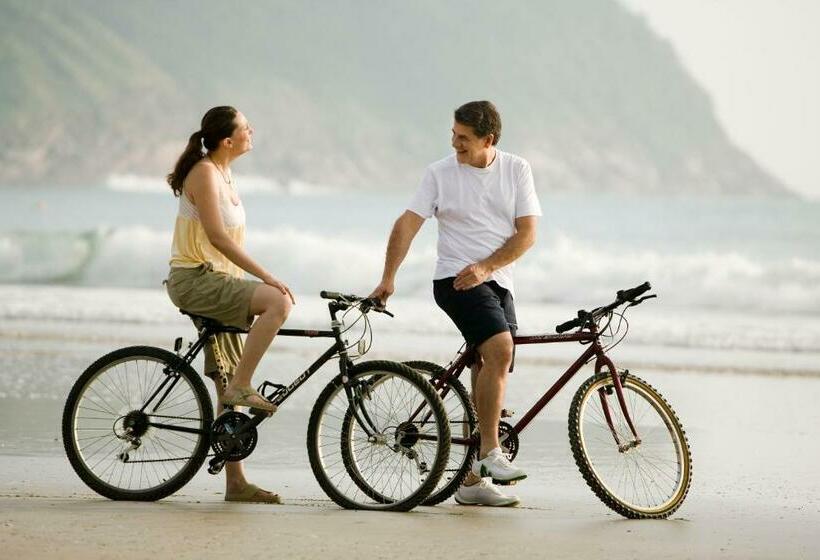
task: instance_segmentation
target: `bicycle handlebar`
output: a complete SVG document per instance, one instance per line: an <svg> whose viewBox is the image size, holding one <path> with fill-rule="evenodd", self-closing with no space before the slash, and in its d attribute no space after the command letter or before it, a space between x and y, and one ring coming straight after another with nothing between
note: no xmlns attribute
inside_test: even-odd
<svg viewBox="0 0 820 560"><path fill-rule="evenodd" d="M565 322L555 327L556 332L560 334L579 326L582 326L580 321L578 318Z"/></svg>
<svg viewBox="0 0 820 560"><path fill-rule="evenodd" d="M621 300L622 302L634 300L637 297L650 290L651 286L648 281L634 288L625 290L619 290L616 295L618 300Z"/></svg>
<svg viewBox="0 0 820 560"><path fill-rule="evenodd" d="M393 317L395 316L390 312L377 300L360 296L345 294L322 290L320 293L320 298L332 300L342 304L354 304L361 303L360 308L362 312L366 313L371 310Z"/></svg>
<svg viewBox="0 0 820 560"><path fill-rule="evenodd" d="M560 334L577 327L582 327L589 321L594 321L605 314L610 312L624 303L630 302L634 305L638 305L643 301L657 296L649 296L636 300L637 297L645 293L651 289L651 284L647 281L640 285L630 289L618 290L616 294L616 300L612 303L606 306L597 308L590 312L583 310L579 310L577 318L565 322L556 326L556 332Z"/></svg>

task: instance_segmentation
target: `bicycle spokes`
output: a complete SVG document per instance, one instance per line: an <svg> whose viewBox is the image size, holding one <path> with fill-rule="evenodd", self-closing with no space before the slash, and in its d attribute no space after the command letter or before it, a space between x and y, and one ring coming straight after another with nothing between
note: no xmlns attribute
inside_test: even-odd
<svg viewBox="0 0 820 560"><path fill-rule="evenodd" d="M421 501L438 481L445 464L449 447L449 429L441 402L430 385L414 372L409 374L400 365L397 372L378 370L363 372L351 378L345 386L337 387L317 402L310 430L315 440L311 460L330 496L346 507L374 509L395 507L400 504ZM429 420L411 419L412 412L421 406L435 409Z"/></svg>
<svg viewBox="0 0 820 560"><path fill-rule="evenodd" d="M630 377L623 379L623 408L609 375L601 375L580 390L572 407L577 415L577 433L579 440L573 443L573 450L585 476L590 475L589 482L599 485L610 501L615 500L631 513L651 515L661 514L677 507L689 485L689 455L685 437L667 403L650 387L641 381Z"/></svg>
<svg viewBox="0 0 820 560"><path fill-rule="evenodd" d="M161 486L178 473L179 468L170 463L189 461L198 447L204 426L201 406L188 383L177 376L168 376L166 364L148 357L118 361L101 370L87 382L77 401L73 418L73 439L76 443L76 451L91 475L102 483L127 491L142 491ZM144 407L145 402L152 400L160 406ZM157 394L162 394L162 403L157 403Z"/></svg>

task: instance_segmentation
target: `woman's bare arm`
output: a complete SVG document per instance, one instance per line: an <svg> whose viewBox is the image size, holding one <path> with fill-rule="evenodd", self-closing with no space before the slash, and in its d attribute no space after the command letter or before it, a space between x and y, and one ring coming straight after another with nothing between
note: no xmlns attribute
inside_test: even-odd
<svg viewBox="0 0 820 560"><path fill-rule="evenodd" d="M196 206L200 220L210 243L235 265L269 285L276 287L293 300L293 296L287 286L278 280L263 267L259 264L239 245L226 232L219 207L220 187L219 181L223 181L216 170L205 164L197 164L191 171L185 181L185 189L182 196L188 194Z"/></svg>

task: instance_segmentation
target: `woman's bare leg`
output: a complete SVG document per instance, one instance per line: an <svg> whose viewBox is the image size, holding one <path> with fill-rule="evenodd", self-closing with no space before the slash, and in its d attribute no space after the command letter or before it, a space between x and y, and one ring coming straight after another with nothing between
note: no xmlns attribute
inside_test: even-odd
<svg viewBox="0 0 820 560"><path fill-rule="evenodd" d="M239 494L247 487L249 483L246 477L243 462L239 461L236 462L230 461L225 464L226 484L226 495L233 494ZM219 401L223 391L222 385L218 378L215 381L217 397L216 413L218 417L224 411L224 407ZM260 492L268 492L261 489Z"/></svg>
<svg viewBox="0 0 820 560"><path fill-rule="evenodd" d="M271 343L276 334L287 318L292 306L290 299L277 289L267 285L261 285L256 288L252 297L250 308L251 314L258 316L246 338L242 355L229 385L230 389L250 386L253 374L259 362Z"/></svg>

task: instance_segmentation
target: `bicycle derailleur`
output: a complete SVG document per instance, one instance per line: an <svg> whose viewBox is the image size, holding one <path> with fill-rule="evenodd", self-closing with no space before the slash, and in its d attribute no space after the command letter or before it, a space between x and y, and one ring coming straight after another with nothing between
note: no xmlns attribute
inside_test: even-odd
<svg viewBox="0 0 820 560"><path fill-rule="evenodd" d="M127 444L121 450L117 455L117 459L125 464L130 461L130 453L139 449L142 445L142 438L148 431L148 416L144 413L138 410L134 410L123 416L119 417L115 422L113 428L114 435Z"/></svg>

